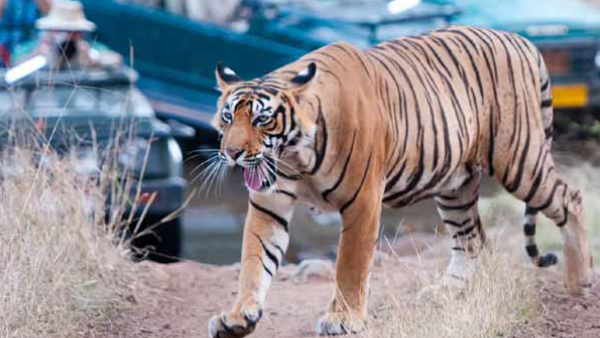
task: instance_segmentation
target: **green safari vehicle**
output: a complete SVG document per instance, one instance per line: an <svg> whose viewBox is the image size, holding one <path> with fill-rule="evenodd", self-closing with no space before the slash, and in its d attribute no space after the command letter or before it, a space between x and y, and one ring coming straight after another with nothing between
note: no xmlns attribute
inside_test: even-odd
<svg viewBox="0 0 600 338"><path fill-rule="evenodd" d="M214 68L217 61L224 61L244 77L249 78L263 74L312 50L334 41L343 40L365 48L384 40L406 35L418 34L452 24L471 25L515 32L533 41L542 52L552 76L555 108L561 113L566 112L570 118L584 120L598 116L600 111L600 10L590 4L576 0L356 0L349 1L335 0L241 0L237 13L246 13L247 29L240 31L227 26L195 21L159 10L130 3L107 1L83 0L87 17L99 24L97 39L126 56L135 55L129 60L141 75L140 86L155 107L160 116L172 117L200 129L198 141L204 142L215 136L208 123L213 112L217 94L214 88Z"/></svg>
<svg viewBox="0 0 600 338"><path fill-rule="evenodd" d="M540 50L551 75L553 94L553 106L559 114L558 121L562 118L581 122L590 123L592 119L600 119L600 9L587 2L566 0L529 0L525 1L515 0L496 1L490 0L448 0L445 1L461 8L462 14L452 21L457 24L467 24L515 32L531 40Z"/></svg>

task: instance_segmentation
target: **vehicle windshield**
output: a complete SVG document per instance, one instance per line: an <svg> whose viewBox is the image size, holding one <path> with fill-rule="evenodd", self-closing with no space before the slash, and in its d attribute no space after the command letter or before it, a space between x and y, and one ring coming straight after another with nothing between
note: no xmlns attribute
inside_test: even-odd
<svg viewBox="0 0 600 338"><path fill-rule="evenodd" d="M265 0L265 2L279 5L287 8L310 12L324 18L352 22L374 22L394 17L415 16L428 16L438 14L442 15L449 6L432 2L417 0L329 0Z"/></svg>
<svg viewBox="0 0 600 338"><path fill-rule="evenodd" d="M393 39L401 36L418 35L433 29L441 28L448 25L448 16L457 11L456 7L444 2L437 3L433 1L409 0L315 0L265 0L266 2L275 4L289 13L302 13L334 22L341 22L361 28L364 35L369 37L371 43L381 41ZM334 36L339 27L328 27L321 25L321 27L311 32L304 32L318 38L324 38L331 41L341 39Z"/></svg>
<svg viewBox="0 0 600 338"><path fill-rule="evenodd" d="M41 86L34 89L18 89L10 91L0 91L0 114L4 114L19 111L24 111L39 116L46 116L64 114L84 114L92 112L96 114L117 115L133 114L142 115L152 114L152 110L148 102L138 90L126 85L118 85L120 86L92 87Z"/></svg>
<svg viewBox="0 0 600 338"><path fill-rule="evenodd" d="M379 41L385 41L397 38L403 36L410 36L422 34L431 30L446 27L448 24L447 20L440 18L428 18L430 19L416 21L408 23L402 23L386 25L382 25L377 28L376 39Z"/></svg>

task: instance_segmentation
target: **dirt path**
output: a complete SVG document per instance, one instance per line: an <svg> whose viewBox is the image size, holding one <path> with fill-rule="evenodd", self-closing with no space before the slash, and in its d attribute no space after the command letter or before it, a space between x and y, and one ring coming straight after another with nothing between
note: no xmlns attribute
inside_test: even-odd
<svg viewBox="0 0 600 338"><path fill-rule="evenodd" d="M152 267L157 277L156 284L159 288L158 299L140 299L127 316L127 334L121 332L118 337L167 337L178 338L207 337L207 323L211 316L229 307L235 298L237 287L238 266L219 267L191 262L183 262L167 266ZM323 279L304 282L292 282L290 278L297 266L282 267L270 291L269 306L255 333L255 337L311 337L319 313L324 308L331 296L332 284L328 281Z"/></svg>
<svg viewBox="0 0 600 338"><path fill-rule="evenodd" d="M569 296L562 285L562 277L557 273L553 273L549 272L545 273L544 284L542 292L542 301L544 305L543 314L543 318L537 330L537 337L584 338L600 337L600 288L596 282L593 292L585 298L581 298ZM533 336L522 334L523 338ZM596 275L596 281L598 281L598 275Z"/></svg>
<svg viewBox="0 0 600 338"><path fill-rule="evenodd" d="M222 310L230 307L236 295L239 266L235 265L221 267L188 261L166 266L153 264L147 264L152 278L153 291L142 299L130 297L132 308L124 313L114 328L115 337L130 338L152 338L165 337L178 338L207 337L207 324L210 317ZM296 338L315 337L314 325L332 296L333 283L330 276L312 277L303 281L293 277L299 267L290 264L280 270L270 290L265 314L252 337L269 337ZM539 276L542 292L543 309L539 315L543 317L535 321L535 325L524 326L517 338L533 337L600 338L600 287L596 285L591 295L585 298L569 297L563 288L561 276L558 272L542 271ZM403 256L401 264L396 258L390 259L384 255L384 269L381 262L374 268L372 276L370 314L376 316L385 310L383 302L390 288L397 290L406 289L409 297L414 295L414 285L411 281L410 266L414 269L418 262L421 271L433 274L445 264L439 250L435 250L427 257ZM411 241L422 247L432 241L426 237ZM412 249L403 248L405 254L410 254Z"/></svg>

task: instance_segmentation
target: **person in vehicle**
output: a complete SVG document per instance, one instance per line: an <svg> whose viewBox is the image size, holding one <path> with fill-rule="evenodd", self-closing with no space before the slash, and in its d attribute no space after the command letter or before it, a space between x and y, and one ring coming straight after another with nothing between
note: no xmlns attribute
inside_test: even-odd
<svg viewBox="0 0 600 338"><path fill-rule="evenodd" d="M95 30L96 25L85 18L81 2L76 1L62 0L54 0L48 15L37 20L35 25L41 32L38 39L34 42L34 46L26 44L22 46L21 54L25 55L17 63L25 61L39 55L46 56L50 68L59 70L101 67L116 67L122 65L122 57L118 54L101 47L95 48L89 45L85 39L85 35Z"/></svg>
<svg viewBox="0 0 600 338"><path fill-rule="evenodd" d="M200 1L196 0L189 0L185 1L177 0L171 0L166 2L167 4L167 8L173 7L177 3L183 3L187 13L187 16L191 19L199 21L206 22L218 25L227 26L231 24L241 1L239 0Z"/></svg>
<svg viewBox="0 0 600 338"><path fill-rule="evenodd" d="M243 0L147 0L118 0L116 1L134 3L153 8L161 8L170 13L187 16L189 18L196 21L204 22L224 27L238 31L244 31L248 29L248 24L246 14L249 8L243 4Z"/></svg>
<svg viewBox="0 0 600 338"><path fill-rule="evenodd" d="M47 14L50 8L52 0L0 0L0 67L9 67L12 63L12 58L15 46L20 43L28 39L35 22L42 14Z"/></svg>

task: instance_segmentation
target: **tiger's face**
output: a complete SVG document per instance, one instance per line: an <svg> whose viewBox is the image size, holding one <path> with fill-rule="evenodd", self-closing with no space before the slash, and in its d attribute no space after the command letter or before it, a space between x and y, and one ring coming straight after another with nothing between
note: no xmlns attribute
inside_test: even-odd
<svg viewBox="0 0 600 338"><path fill-rule="evenodd" d="M217 81L222 94L219 100L217 111L213 119L213 125L222 135L219 153L220 159L228 165L242 167L245 185L252 191L268 192L273 189L277 182L278 176L292 170L291 165L282 158L285 151L302 145L311 129L302 117L302 109L299 109L296 98L299 91L304 90L316 73L316 66L312 62L305 70L300 72L290 80L285 80L267 77L251 81L244 81L229 68L219 63L216 72Z"/></svg>

